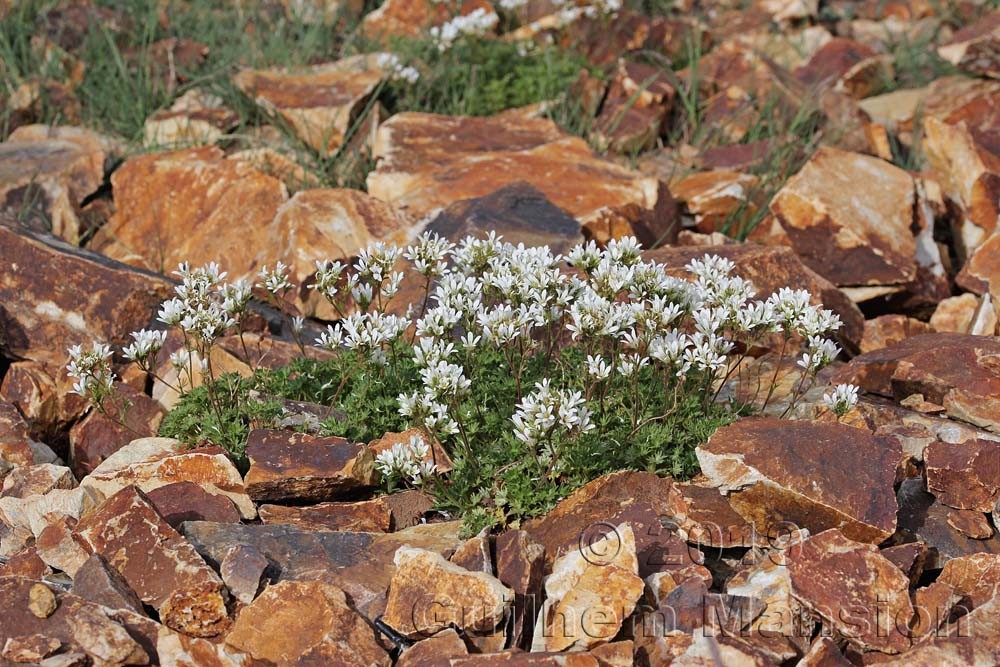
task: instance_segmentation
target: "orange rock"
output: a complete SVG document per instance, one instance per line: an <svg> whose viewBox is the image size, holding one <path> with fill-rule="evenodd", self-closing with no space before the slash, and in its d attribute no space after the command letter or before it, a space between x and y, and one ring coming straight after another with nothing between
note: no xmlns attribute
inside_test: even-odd
<svg viewBox="0 0 1000 667"><path fill-rule="evenodd" d="M651 66L620 60L615 74L611 81L600 112L595 119L594 137L600 146L623 154L635 154L653 146L659 138L676 93L661 71Z"/></svg>
<svg viewBox="0 0 1000 667"><path fill-rule="evenodd" d="M697 230L704 233L721 231L735 238L741 232L744 220L749 220L757 209L756 198L756 190L759 180L756 176L730 171L718 170L694 173L681 179L671 188L671 192L693 218Z"/></svg>
<svg viewBox="0 0 1000 667"><path fill-rule="evenodd" d="M945 60L969 72L994 78L1000 78L1000 58L997 54L997 49L1000 44L1000 9L990 13L974 23L966 26L957 32L946 42L937 47L938 54Z"/></svg>
<svg viewBox="0 0 1000 667"><path fill-rule="evenodd" d="M431 0L387 0L378 7L364 16L361 27L366 35L382 42L389 42L391 37L414 37L433 26L439 26L451 19L452 15L449 5ZM478 9L482 9L489 13L495 13L492 4L484 0L462 0L458 11L459 15L467 15Z"/></svg>
<svg viewBox="0 0 1000 667"><path fill-rule="evenodd" d="M841 37L837 37L830 40L814 53L808 64L795 70L795 77L807 86L820 87L830 87L839 92L847 93L850 97L858 99L866 97L893 78L892 58L879 53L869 45Z"/></svg>
<svg viewBox="0 0 1000 667"><path fill-rule="evenodd" d="M883 348L909 337L915 335L933 332L933 327L919 320L901 315L893 314L881 316L865 321L864 332L860 347L861 353Z"/></svg>
<svg viewBox="0 0 1000 667"><path fill-rule="evenodd" d="M947 584L963 595L968 596L974 608L984 604L997 595L997 588L1000 584L1000 555L994 554L980 553L952 559L947 562L941 572L937 581Z"/></svg>

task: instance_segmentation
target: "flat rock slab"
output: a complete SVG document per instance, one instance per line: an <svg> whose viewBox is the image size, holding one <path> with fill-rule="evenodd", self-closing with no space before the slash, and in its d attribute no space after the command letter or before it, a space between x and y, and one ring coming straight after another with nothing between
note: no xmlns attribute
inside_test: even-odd
<svg viewBox="0 0 1000 667"><path fill-rule="evenodd" d="M391 524L391 509L383 498L357 502L332 502L302 507L277 505L261 505L258 511L263 524L290 524L308 530L348 531L359 532L389 532Z"/></svg>
<svg viewBox="0 0 1000 667"><path fill-rule="evenodd" d="M924 450L928 488L943 504L959 509L975 510L981 513L992 511L1000 498L1000 441L976 439L957 444L934 442Z"/></svg>
<svg viewBox="0 0 1000 667"><path fill-rule="evenodd" d="M965 667L970 665L983 666L1000 664L1000 596L995 596L989 602L975 609L967 615L933 635L928 640L917 645L911 650L892 660L881 662L884 667Z"/></svg>
<svg viewBox="0 0 1000 667"><path fill-rule="evenodd" d="M851 644L863 650L874 650L893 654L903 652L911 646L905 631L913 617L913 608L909 595L909 580L893 563L880 554L876 546L851 541L838 530L828 530L818 534L793 547L786 556L793 596Z"/></svg>
<svg viewBox="0 0 1000 667"><path fill-rule="evenodd" d="M273 580L325 581L341 588L350 596L353 606L373 620L381 611L379 601L383 600L395 568L393 561L396 550L401 546L413 546L448 556L461 544L456 523L424 525L389 534L345 532L311 531L287 525L242 525L205 522L189 522L182 525L182 532L204 558L218 567L232 548L239 545L251 546L268 559L273 569Z"/></svg>
<svg viewBox="0 0 1000 667"><path fill-rule="evenodd" d="M1000 587L1000 554L977 553L972 555L955 558L946 563L937 580L952 587L955 591L967 597L974 608L986 603L998 594L998 587Z"/></svg>
<svg viewBox="0 0 1000 667"><path fill-rule="evenodd" d="M913 394L921 394L924 400L943 407L948 416L996 432L1000 431L1000 339L990 336L934 333L914 336L886 348L859 355L835 373L834 382L855 383L865 391L902 400Z"/></svg>
<svg viewBox="0 0 1000 667"><path fill-rule="evenodd" d="M281 667L300 665L364 665L371 667L391 665L389 655L377 640L374 630L360 615L349 607L344 592L333 585L314 581L305 582L285 581L269 587L251 604L242 611L232 630L226 638L226 644L263 662Z"/></svg>
<svg viewBox="0 0 1000 667"><path fill-rule="evenodd" d="M121 490L80 521L75 532L96 553L103 555L124 578L144 603L157 609L164 624L192 636L216 636L229 624L225 603L223 582L187 541L164 521L137 487L130 486Z"/></svg>
<svg viewBox="0 0 1000 667"><path fill-rule="evenodd" d="M966 26L957 32L946 42L938 47L937 51L942 58L964 70L976 74L1000 79L1000 15L1000 9L988 14L976 22Z"/></svg>
<svg viewBox="0 0 1000 667"><path fill-rule="evenodd" d="M371 449L364 443L352 443L340 437L318 437L286 431L257 429L250 432L245 452L251 464L245 479L247 491L256 502L305 501L321 502L356 493L375 484L374 456Z"/></svg>
<svg viewBox="0 0 1000 667"><path fill-rule="evenodd" d="M409 112L394 115L379 127L373 154L379 165L367 178L368 192L418 218L458 201L483 197L512 182L526 181L545 194L551 202L583 223L585 227L607 218L622 219L639 240L648 245L676 233L676 206L661 182L594 156L584 140L564 134L552 121L517 116L455 117Z"/></svg>
<svg viewBox="0 0 1000 667"><path fill-rule="evenodd" d="M822 146L804 167L783 186L771 203L771 210L782 225L796 252L809 267L838 285L879 285L905 283L916 278L916 243L911 227L914 222L915 186L912 177L904 171L880 159Z"/></svg>
<svg viewBox="0 0 1000 667"><path fill-rule="evenodd" d="M171 292L171 285L161 278L139 272L95 254L66 244L50 236L18 233L0 224L0 264L7 268L0 274L0 300L4 305L0 320L4 334L1 346L7 357L48 363L56 367L63 367L68 359L67 348L75 344L89 345L94 342L105 342L115 346L130 342L129 333L149 325L159 305Z"/></svg>
<svg viewBox="0 0 1000 667"><path fill-rule="evenodd" d="M782 526L808 529L814 533L835 527L858 541L880 543L895 532L897 507L893 487L897 466L903 457L898 442L873 436L870 432L841 424L762 418L745 418L720 429L696 451L703 472L713 485L729 495L731 506L766 536ZM857 465L844 464L851 461L864 462Z"/></svg>
<svg viewBox="0 0 1000 667"><path fill-rule="evenodd" d="M839 315L843 323L842 337L848 346L857 347L860 343L864 328L864 318L859 308L834 284L809 267L792 251L784 247L771 247L752 244L735 244L733 245L673 247L658 248L644 253L644 260L661 263L669 275L690 279L692 275L684 268L691 260L700 258L707 254L716 255L730 260L736 265L733 273L751 282L757 291L757 298L765 299L783 287L792 286L809 291L812 305L821 305Z"/></svg>

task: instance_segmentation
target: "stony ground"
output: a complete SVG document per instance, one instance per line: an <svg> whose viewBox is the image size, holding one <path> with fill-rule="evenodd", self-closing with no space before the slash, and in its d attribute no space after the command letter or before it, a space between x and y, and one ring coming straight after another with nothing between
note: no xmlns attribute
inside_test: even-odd
<svg viewBox="0 0 1000 667"><path fill-rule="evenodd" d="M352 0L167 0L145 2L0 0L0 665L600 665L1000 665L1000 368L997 309L1000 287L1000 12L990 0L723 0L580 4L387 0L377 7ZM697 452L702 474L686 483L638 471L600 477L520 527L465 539L420 490L375 496L372 456L408 436L392 433L369 444L309 436L274 426L249 433L249 470L239 470L221 448L152 437L178 396L124 364L116 391L132 405L123 424L88 408L66 376L67 347L99 341L122 345L131 331L150 325L177 263L221 261L234 278L283 260L297 283L309 279L316 259L349 260L372 241L404 242L426 228L453 239L495 230L511 241L555 247L635 235L670 271L709 251L730 258L763 295L787 285L808 289L841 317L844 354L822 381L859 385L859 404L839 421L812 396L791 421L764 414L720 428ZM231 337L216 350L217 367L242 374L258 363L278 368L299 353L282 322L261 309L248 350ZM307 318L327 322L337 315L305 289L288 304ZM449 51L431 36L474 23Z"/></svg>

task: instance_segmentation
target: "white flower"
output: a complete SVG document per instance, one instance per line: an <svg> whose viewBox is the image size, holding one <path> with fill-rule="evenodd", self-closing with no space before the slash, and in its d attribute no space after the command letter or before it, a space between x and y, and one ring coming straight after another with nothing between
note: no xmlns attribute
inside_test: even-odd
<svg viewBox="0 0 1000 667"><path fill-rule="evenodd" d="M76 345L68 349L69 361L66 369L68 375L77 379L74 384L72 392L98 403L106 396L113 391L113 383L116 377L111 368L112 349L107 345L102 343L94 343L90 351L84 351L80 345Z"/></svg>
<svg viewBox="0 0 1000 667"><path fill-rule="evenodd" d="M809 336L808 341L807 351L803 353L797 364L807 372L814 373L820 370L831 363L840 354L840 348L833 342L827 339L823 339L817 336Z"/></svg>
<svg viewBox="0 0 1000 667"><path fill-rule="evenodd" d="M824 394L822 398L824 405L839 417L843 416L856 406L858 399L859 386L851 384L837 384L832 392Z"/></svg>
<svg viewBox="0 0 1000 667"><path fill-rule="evenodd" d="M430 36L438 43L439 50L443 52L449 49L460 37L468 35L475 36L483 36L497 25L499 18L494 11L480 7L465 15L459 15L439 27L432 27L429 32Z"/></svg>
<svg viewBox="0 0 1000 667"><path fill-rule="evenodd" d="M268 269L266 264L259 273L260 281L258 285L273 295L278 296L285 291L293 287L286 273L288 267L279 261L273 269Z"/></svg>
<svg viewBox="0 0 1000 667"><path fill-rule="evenodd" d="M128 359L139 364L144 365L162 348L166 340L166 331L152 331L144 329L130 334L135 341L123 349L123 355Z"/></svg>
<svg viewBox="0 0 1000 667"><path fill-rule="evenodd" d="M594 426L590 419L590 410L586 408L582 393L554 389L547 378L536 384L533 392L522 399L511 419L514 424L514 436L531 447L550 437L557 425L570 434L581 434L592 430Z"/></svg>
<svg viewBox="0 0 1000 667"><path fill-rule="evenodd" d="M386 479L401 479L407 481L415 486L420 486L436 472L436 465L426 460L430 454L430 448L421 436L412 436L407 444L397 443L390 448L378 454L375 459L375 467Z"/></svg>
<svg viewBox="0 0 1000 667"><path fill-rule="evenodd" d="M341 262L332 262L328 260L316 261L315 283L311 286L326 298L329 302L335 302L339 292L339 288L338 284L343 274L345 267Z"/></svg>
<svg viewBox="0 0 1000 667"><path fill-rule="evenodd" d="M588 375L596 380L601 381L605 380L611 375L611 366L604 358L593 355L588 355L586 361Z"/></svg>

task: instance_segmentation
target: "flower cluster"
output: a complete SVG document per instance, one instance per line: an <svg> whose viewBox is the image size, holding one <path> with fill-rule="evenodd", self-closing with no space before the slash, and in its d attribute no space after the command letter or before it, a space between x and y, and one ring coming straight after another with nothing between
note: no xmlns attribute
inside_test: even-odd
<svg viewBox="0 0 1000 667"><path fill-rule="evenodd" d="M823 404L839 418L844 416L857 405L859 388L858 386L851 384L839 384L834 387L832 392L825 393L822 398Z"/></svg>
<svg viewBox="0 0 1000 667"><path fill-rule="evenodd" d="M511 419L514 425L514 436L535 452L540 444L544 447L542 453L546 461L554 458L553 444L557 429L562 432L558 435L576 435L589 432L595 427L591 420L591 411L586 407L582 392L576 391L559 390L552 387L550 380L547 378L536 384L533 392L522 399Z"/></svg>
<svg viewBox="0 0 1000 667"><path fill-rule="evenodd" d="M399 58L396 54L388 53L380 53L376 58L375 65L380 69L387 71L392 79L414 84L419 80L420 74L418 70L411 66L403 65Z"/></svg>
<svg viewBox="0 0 1000 667"><path fill-rule="evenodd" d="M68 350L69 360L67 367L67 373L76 380L73 387L73 392L88 399L96 405L100 406L106 398L113 393L113 383L116 377L111 368L112 349L107 345L102 343L94 343L91 350L84 351L80 345L73 346Z"/></svg>
<svg viewBox="0 0 1000 667"><path fill-rule="evenodd" d="M439 27L435 26L430 29L430 35L437 43L440 51L448 51L462 36L482 36L494 29L499 21L497 14L480 7L465 15L456 16Z"/></svg>
<svg viewBox="0 0 1000 667"><path fill-rule="evenodd" d="M390 484L400 481L416 486L420 486L436 473L436 465L427 460L431 452L430 448L421 436L412 436L407 444L397 443L390 448L378 454L375 460L375 468Z"/></svg>

